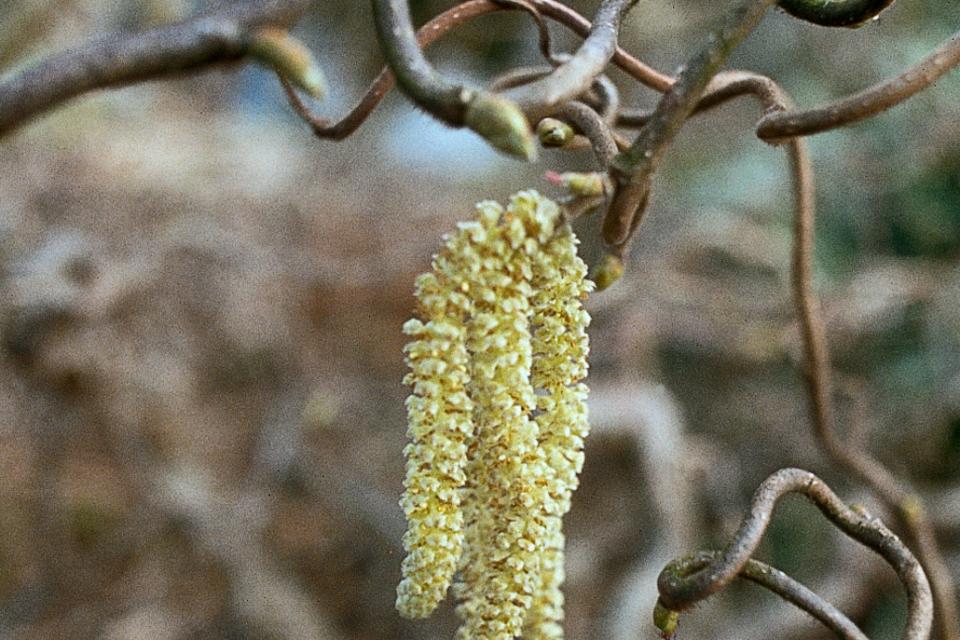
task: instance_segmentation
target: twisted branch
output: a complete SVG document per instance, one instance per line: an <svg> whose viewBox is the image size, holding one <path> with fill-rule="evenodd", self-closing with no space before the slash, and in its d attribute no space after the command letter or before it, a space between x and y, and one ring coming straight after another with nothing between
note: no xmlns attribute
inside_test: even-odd
<svg viewBox="0 0 960 640"><path fill-rule="evenodd" d="M581 102L575 101L570 101L559 107L556 111L556 117L573 125L575 129L589 140L593 151L598 163L603 170L607 170L618 151L618 146L613 132L602 116L589 106Z"/></svg>
<svg viewBox="0 0 960 640"><path fill-rule="evenodd" d="M502 0L467 0L435 17L417 31L416 36L420 47L425 49L455 28L483 15L504 10L520 10L529 11L530 6L534 8L537 16L545 16L562 24L581 37L587 37L592 26L583 16L556 0L528 0L521 2ZM292 106L320 138L342 140L354 132L368 117L394 85L395 79L389 68L385 68L373 81L357 105L338 121L316 116L288 83L283 82ZM664 92L671 84L671 79L648 66L618 46L611 59L614 64L642 84ZM514 86L513 81L522 84L540 76L527 77L526 70L519 70L518 74L527 79L520 81L515 78L503 78L503 84L497 84L492 90Z"/></svg>
<svg viewBox="0 0 960 640"><path fill-rule="evenodd" d="M841 441L834 431L835 417L832 393L833 384L822 311L812 283L815 211L815 193L812 168L805 142L801 137L787 139L793 184L795 208L794 242L791 279L807 364L806 377L812 406L815 435L831 459L870 487L896 514L917 546L917 554L932 584L936 605L938 630L943 639L952 640L959 638L956 593L952 578L938 547L932 525L920 498L868 453ZM743 71L731 71L718 74L712 81L696 109L703 112L733 98L751 94L760 101L766 112L765 118L773 118L782 113L791 113L792 103L779 86L767 77ZM627 233L632 234L639 221L638 217ZM635 121L641 121L645 114L634 114Z"/></svg>
<svg viewBox="0 0 960 640"><path fill-rule="evenodd" d="M220 62L235 60L249 54L257 30L263 27L286 28L298 20L309 6L309 0L244 0L225 8L178 23L133 34L116 35L91 42L78 48L47 58L0 83L0 137L40 114L84 93L98 89L115 87L201 68Z"/></svg>
<svg viewBox="0 0 960 640"><path fill-rule="evenodd" d="M557 106L582 94L602 72L613 56L617 47L617 38L621 19L638 0L604 0L598 10L588 35L574 55L544 78L506 92L505 96L515 101L533 121L552 114Z"/></svg>
<svg viewBox="0 0 960 640"><path fill-rule="evenodd" d="M892 0L746 0L727 15L720 28L711 33L707 43L689 62L666 93L631 147L615 159L611 171L616 183L615 192L604 222L603 233L608 245L622 246L637 226L646 208L651 180L664 154L687 118L694 112L711 79L719 70L732 52L760 22L770 6L776 3L792 14L810 22L830 26L852 26L870 19L891 4Z"/></svg>
<svg viewBox="0 0 960 640"><path fill-rule="evenodd" d="M845 615L824 599L785 573L760 561L749 558L735 576L750 581L776 594L789 603L806 612L844 640L869 640L865 634ZM719 564L723 559L720 551L699 551L672 561L663 569L661 575L671 575L682 579ZM668 609L665 615L670 616Z"/></svg>
<svg viewBox="0 0 960 640"><path fill-rule="evenodd" d="M801 139L793 138L789 150L797 209L795 220L791 278L806 362L806 379L813 412L814 429L817 440L834 463L852 474L872 489L897 516L917 546L917 552L933 586L936 599L938 629L943 640L957 640L960 636L956 589L952 578L937 544L933 525L920 497L896 477L868 452L848 445L834 432L835 418L832 375L822 310L812 284L815 210L815 194L809 157L804 145L797 144Z"/></svg>
<svg viewBox="0 0 960 640"><path fill-rule="evenodd" d="M906 640L928 640L932 626L933 606L930 588L921 565L899 538L878 519L859 509L852 509L842 502L825 483L811 473L798 469L783 469L769 476L759 487L752 499L750 509L733 538L723 551L704 564L689 561L669 564L658 578L659 605L672 612L680 612L722 589L741 573L756 550L770 522L774 508L781 498L789 493L801 493L813 502L826 517L848 536L875 551L894 569L906 589L908 601L908 619L901 639ZM789 590L788 602L800 599L795 590ZM839 633L840 637L858 637ZM814 616L827 624L819 614ZM834 616L833 623L842 622Z"/></svg>
<svg viewBox="0 0 960 640"><path fill-rule="evenodd" d="M758 123L757 136L769 142L780 142L789 137L810 135L858 122L882 112L902 102L935 83L939 78L960 64L960 33L959 31L929 55L900 75L838 101L812 109L772 114L765 117Z"/></svg>

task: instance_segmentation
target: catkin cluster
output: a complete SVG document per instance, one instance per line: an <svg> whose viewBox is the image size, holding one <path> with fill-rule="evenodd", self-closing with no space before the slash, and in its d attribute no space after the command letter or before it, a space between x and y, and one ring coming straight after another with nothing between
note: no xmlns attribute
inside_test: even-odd
<svg viewBox="0 0 960 640"><path fill-rule="evenodd" d="M479 203L474 220L460 224L434 259L432 271L417 278L418 319L408 321L403 328L412 341L405 347L410 372L404 380L414 391L407 401L409 423L405 491L401 504L409 521L396 608L407 618L429 616L453 582L461 624L458 639L563 638L563 538L561 518L568 510L583 462L583 439L587 435L586 386L580 383L587 371L589 317L581 303L593 286L586 278L586 267L576 254L577 239L560 219L558 206L534 191L516 193L506 210L494 202Z"/></svg>

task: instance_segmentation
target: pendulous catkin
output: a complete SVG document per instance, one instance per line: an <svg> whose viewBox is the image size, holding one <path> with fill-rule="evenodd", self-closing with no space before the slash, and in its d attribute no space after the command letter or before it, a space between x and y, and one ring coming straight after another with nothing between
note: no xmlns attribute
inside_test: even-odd
<svg viewBox="0 0 960 640"><path fill-rule="evenodd" d="M478 204L474 221L460 223L433 261L432 270L417 280L418 318L407 322L403 329L412 339L406 348L412 394L408 399L408 431L406 489L401 502L409 522L396 608L407 618L428 616L444 597L452 581L462 624L456 636L461 639L563 638L563 538L561 518L567 512L583 461L583 440L587 434L586 386L581 383L587 372L589 316L581 304L593 287L576 252L577 241L554 202L531 190L514 195L506 209L491 201Z"/></svg>

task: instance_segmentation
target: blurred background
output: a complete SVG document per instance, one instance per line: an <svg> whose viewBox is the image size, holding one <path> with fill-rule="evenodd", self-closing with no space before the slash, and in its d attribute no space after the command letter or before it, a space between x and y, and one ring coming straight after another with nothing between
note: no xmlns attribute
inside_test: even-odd
<svg viewBox="0 0 960 640"><path fill-rule="evenodd" d="M401 324L411 315L413 278L428 267L441 233L469 215L474 202L531 187L559 195L542 177L546 170L591 170L589 153L545 152L537 164L524 165L494 153L469 132L447 130L394 93L355 135L340 143L317 141L287 106L276 78L256 66L237 66L85 97L1 141L0 169L0 638L200 639L450 639L457 622L448 602L429 621L403 622L393 610L404 525L400 508L405 423ZM567 635L571 638L654 638L655 575L674 554L725 544L759 481L779 467L799 466L820 474L845 498L883 509L824 459L811 435L788 279L791 208L783 154L752 136L759 107L743 99L690 122L667 158L623 281L591 299L591 435L580 489L567 520ZM922 95L867 123L811 138L818 183L817 285L823 296L837 375L841 425L861 424L860 441L927 498L954 577L960 573L960 76L955 71ZM806 107L859 90L918 61L960 26L959 3L904 0L860 30L824 30L772 11L731 64L770 75ZM899 638L906 604L892 570L829 527L802 499L787 499L758 554L836 603L874 639ZM0 74L99 34L165 23L204 8L189 0L12 0L0 4ZM332 87L319 112L336 118L352 104L381 65L367 2L326 0L294 29L319 57ZM814 622L752 586L735 585L683 617L682 638L828 638ZM481 18L430 51L444 72L479 83L513 66L540 62L531 20L512 12ZM622 44L664 72L680 66L731 2L643 1L624 26ZM657 97L613 71L627 105L652 106ZM598 253L597 220L584 220L580 229L587 261ZM454 3L411 2L418 24ZM557 45L569 50L576 42L556 27ZM597 1L568 3L591 17Z"/></svg>

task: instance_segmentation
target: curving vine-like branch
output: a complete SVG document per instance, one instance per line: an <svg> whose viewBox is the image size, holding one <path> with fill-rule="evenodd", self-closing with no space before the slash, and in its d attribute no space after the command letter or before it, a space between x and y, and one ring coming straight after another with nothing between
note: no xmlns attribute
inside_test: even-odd
<svg viewBox="0 0 960 640"><path fill-rule="evenodd" d="M7 134L39 115L75 97L94 90L120 87L150 79L174 75L249 56L274 65L279 54L286 61L285 68L300 68L305 75L290 78L302 87L318 95L322 92L322 77L304 48L290 38L280 43L272 29L285 30L300 19L310 6L310 0L244 0L230 6L177 23L137 33L117 35L96 40L72 50L51 56L0 81L0 136Z"/></svg>
<svg viewBox="0 0 960 640"><path fill-rule="evenodd" d="M659 599L655 619L663 631L670 633L675 628L678 614L722 589L744 571L756 551L771 520L773 511L780 499L790 493L800 493L813 502L824 516L848 536L875 551L894 569L906 589L908 601L908 616L901 640L926 640L930 637L933 615L933 602L927 578L919 562L902 541L879 520L861 508L848 506L824 483L812 473L798 469L783 469L768 477L755 492L748 512L734 536L722 551L709 556L699 555L670 563L661 573L658 580ZM811 597L792 584L779 579L776 590L765 580L751 578L809 612L843 638L863 638L851 629L849 621L830 607L813 608ZM764 573L755 565L749 568L747 576Z"/></svg>

